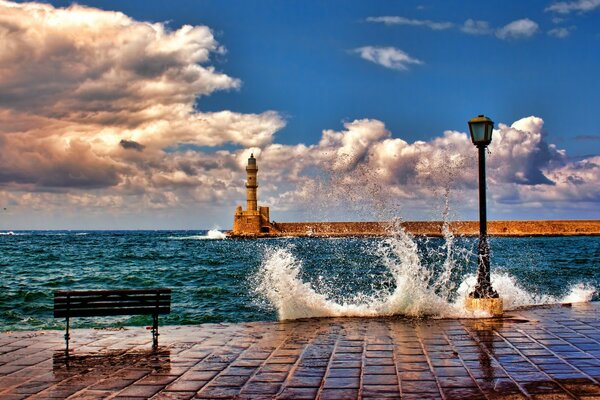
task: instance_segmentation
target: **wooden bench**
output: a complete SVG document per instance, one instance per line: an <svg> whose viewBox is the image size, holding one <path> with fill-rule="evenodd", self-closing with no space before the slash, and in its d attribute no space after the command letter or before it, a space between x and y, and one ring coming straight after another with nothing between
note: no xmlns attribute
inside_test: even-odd
<svg viewBox="0 0 600 400"><path fill-rule="evenodd" d="M131 315L152 315L153 319L152 330L153 348L158 348L158 314L170 314L171 294L171 289L159 288L161 289L121 290L100 290L78 291L55 291L54 296L54 318L66 318L66 331L65 335L66 347L65 351L68 356L69 344L69 319L73 317L85 317Z"/></svg>

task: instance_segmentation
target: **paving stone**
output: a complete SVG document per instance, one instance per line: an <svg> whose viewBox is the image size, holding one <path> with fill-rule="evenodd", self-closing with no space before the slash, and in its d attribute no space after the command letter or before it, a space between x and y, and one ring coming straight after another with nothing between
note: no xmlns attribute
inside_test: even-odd
<svg viewBox="0 0 600 400"><path fill-rule="evenodd" d="M232 387L207 386L196 393L196 397L203 398L223 398L228 399L236 397L240 393L240 388Z"/></svg>
<svg viewBox="0 0 600 400"><path fill-rule="evenodd" d="M328 378L343 377L349 378L350 377L359 377L361 372L361 368L331 368L329 371L327 376Z"/></svg>
<svg viewBox="0 0 600 400"><path fill-rule="evenodd" d="M398 378L396 374L390 375L369 375L365 374L362 379L363 385L398 385Z"/></svg>
<svg viewBox="0 0 600 400"><path fill-rule="evenodd" d="M439 389L438 384L434 381L401 381L401 387L402 393L439 393Z"/></svg>
<svg viewBox="0 0 600 400"><path fill-rule="evenodd" d="M82 391L76 393L68 399L72 400L98 400L105 399L111 395L110 391L83 390L85 391Z"/></svg>
<svg viewBox="0 0 600 400"><path fill-rule="evenodd" d="M285 381L288 375L288 373L284 372L269 372L265 373L261 372L256 374L253 378L255 381L264 382L281 382Z"/></svg>
<svg viewBox="0 0 600 400"><path fill-rule="evenodd" d="M443 393L446 399L459 399L480 400L485 400L486 396L477 388L444 388Z"/></svg>
<svg viewBox="0 0 600 400"><path fill-rule="evenodd" d="M298 387L316 387L318 388L321 384L323 379L322 376L300 376L294 375L286 384L287 386Z"/></svg>
<svg viewBox="0 0 600 400"><path fill-rule="evenodd" d="M119 397L136 397L149 398L153 396L157 393L164 388L164 385L140 385L134 384L129 386L118 394Z"/></svg>
<svg viewBox="0 0 600 400"><path fill-rule="evenodd" d="M123 389L131 384L136 381L132 379L123 379L114 377L116 378L107 379L102 381L97 384L90 387L90 389L97 390L112 390L114 391Z"/></svg>
<svg viewBox="0 0 600 400"><path fill-rule="evenodd" d="M211 384L225 387L226 386L241 387L250 379L250 375L221 375L212 380Z"/></svg>
<svg viewBox="0 0 600 400"><path fill-rule="evenodd" d="M316 398L318 390L318 388L294 387L285 387L281 393L276 397L279 399L285 399L306 400L310 399L311 400Z"/></svg>
<svg viewBox="0 0 600 400"><path fill-rule="evenodd" d="M175 391L192 392L196 392L205 386L209 381L189 380L180 379L166 386L166 391Z"/></svg>
<svg viewBox="0 0 600 400"><path fill-rule="evenodd" d="M176 375L149 375L136 382L136 384L143 385L167 385L179 377Z"/></svg>
<svg viewBox="0 0 600 400"><path fill-rule="evenodd" d="M164 390L158 393L150 399L157 400L187 400L191 399L195 396L195 392L187 392L179 391L173 392Z"/></svg>
<svg viewBox="0 0 600 400"><path fill-rule="evenodd" d="M368 397L390 397L399 396L400 394L399 388L397 384L387 385L374 385L364 384L362 387L362 395Z"/></svg>
<svg viewBox="0 0 600 400"><path fill-rule="evenodd" d="M362 364L362 360L346 361L340 361L332 360L329 365L333 368L360 368Z"/></svg>
<svg viewBox="0 0 600 400"><path fill-rule="evenodd" d="M318 396L318 400L353 400L358 398L358 393L359 393L358 389L322 389Z"/></svg>
<svg viewBox="0 0 600 400"><path fill-rule="evenodd" d="M358 389L360 385L360 379L357 377L333 377L331 378L327 378L324 383L324 388L329 389L338 389L345 388L354 389L354 388Z"/></svg>
<svg viewBox="0 0 600 400"><path fill-rule="evenodd" d="M282 385L278 383L252 381L251 381L242 388L242 393L249 393L262 394L269 395L269 394L273 395L279 392Z"/></svg>

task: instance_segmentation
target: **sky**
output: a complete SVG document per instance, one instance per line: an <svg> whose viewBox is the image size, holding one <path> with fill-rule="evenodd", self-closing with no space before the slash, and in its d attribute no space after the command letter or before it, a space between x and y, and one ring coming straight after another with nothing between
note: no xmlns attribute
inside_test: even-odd
<svg viewBox="0 0 600 400"><path fill-rule="evenodd" d="M452 219L477 219L476 150L467 137L467 120L484 113L497 123L488 155L488 219L600 219L600 131L596 116L600 101L600 0L451 2L437 1L156 1L0 2L0 230L35 229L230 229L236 204L245 203L244 168L250 152L257 156L259 167L259 203L270 206L274 221L377 220L398 216L406 220L441 219L447 204Z"/></svg>

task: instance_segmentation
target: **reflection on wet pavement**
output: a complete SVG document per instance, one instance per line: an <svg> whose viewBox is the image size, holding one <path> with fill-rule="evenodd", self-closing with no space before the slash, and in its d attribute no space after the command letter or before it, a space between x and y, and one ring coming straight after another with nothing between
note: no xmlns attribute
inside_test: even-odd
<svg viewBox="0 0 600 400"><path fill-rule="evenodd" d="M318 319L277 323L213 324L193 326L161 327L160 349L153 353L148 333L140 327L121 330L78 330L72 341L72 352L67 359L64 354L62 332L57 331L0 333L0 399L39 398L70 398L75 399L130 398L183 399L195 398L284 399L346 399L363 398L454 399L528 398L535 399L600 398L600 321L597 317L600 303L587 303L564 307L545 307L518 311L510 318L495 320L422 320L395 318Z"/></svg>

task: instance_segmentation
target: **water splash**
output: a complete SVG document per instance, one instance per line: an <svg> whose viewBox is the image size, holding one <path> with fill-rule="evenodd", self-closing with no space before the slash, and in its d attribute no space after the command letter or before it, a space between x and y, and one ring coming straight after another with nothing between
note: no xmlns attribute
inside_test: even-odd
<svg viewBox="0 0 600 400"><path fill-rule="evenodd" d="M227 238L226 234L216 229L213 229L208 231L206 235L202 235L180 236L171 236L167 239L178 240L222 240Z"/></svg>
<svg viewBox="0 0 600 400"><path fill-rule="evenodd" d="M436 248L426 241L425 250L420 250L415 238L401 228L398 222L392 236L380 240L373 250L373 254L392 276L393 285L367 293L346 294L340 297L333 288L319 283L320 279L314 284L302 280L304 262L294 255L292 246L266 247L263 261L257 275L255 291L264 298L276 311L280 320L316 317L367 317L400 315L414 317L466 318L487 316L481 312L475 314L464 309L464 299L472 291L476 280L474 274L465 274L465 260L473 257L471 250L455 246L455 239L446 225L444 229L445 239L442 245ZM541 294L537 295L530 293L520 285L514 277L504 273L492 273L492 284L504 301L504 309L509 310L528 305L590 301L595 291L594 287L579 284L571 287L568 294L562 298Z"/></svg>
<svg viewBox="0 0 600 400"><path fill-rule="evenodd" d="M491 280L492 286L496 289L503 301L505 310L510 310L520 307L536 305L585 302L590 302L596 290L594 287L580 283L570 286L568 290L568 294L562 297L532 293L521 286L515 277L505 273L491 273ZM465 278L457 290L460 298L466 297L468 293L472 291L476 283L476 276L472 274L468 274Z"/></svg>
<svg viewBox="0 0 600 400"><path fill-rule="evenodd" d="M208 239L215 239L219 240L226 239L226 235L222 232L216 229L212 229L208 231L207 235Z"/></svg>

